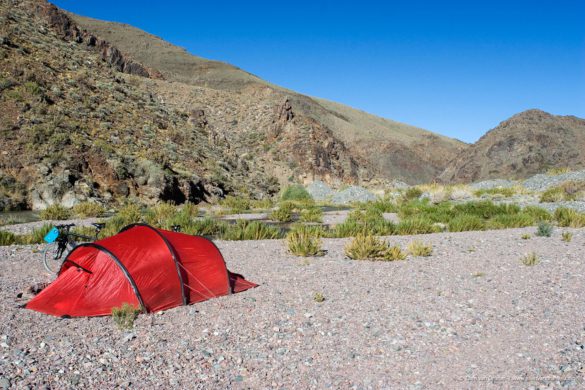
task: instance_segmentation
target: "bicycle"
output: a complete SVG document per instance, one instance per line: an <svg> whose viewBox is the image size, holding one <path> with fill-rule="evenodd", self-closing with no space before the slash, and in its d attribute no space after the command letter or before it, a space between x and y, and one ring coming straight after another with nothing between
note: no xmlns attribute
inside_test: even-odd
<svg viewBox="0 0 585 390"><path fill-rule="evenodd" d="M95 228L95 237L91 237L71 232L71 228L75 226L75 224L70 224L58 225L54 227L49 232L44 238L47 243L47 245L43 251L43 264L46 270L51 273L54 273L58 271L57 267L61 265L60 261L63 257L63 255L67 256L71 250L77 246L77 242L72 239L77 239L86 242L97 240L100 231L104 228L105 224L101 223L94 223L90 224Z"/></svg>

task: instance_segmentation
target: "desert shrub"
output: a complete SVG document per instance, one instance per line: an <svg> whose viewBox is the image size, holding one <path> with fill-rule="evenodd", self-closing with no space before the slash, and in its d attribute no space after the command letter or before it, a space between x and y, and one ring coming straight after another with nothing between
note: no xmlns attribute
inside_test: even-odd
<svg viewBox="0 0 585 390"><path fill-rule="evenodd" d="M253 240L274 239L278 239L282 237L282 233L279 228L257 221L238 220L235 224L228 225L221 238L227 240Z"/></svg>
<svg viewBox="0 0 585 390"><path fill-rule="evenodd" d="M531 215L524 213L520 213L518 214L501 214L494 217L488 221L487 226L490 229L495 229L516 228L525 227L534 225L536 221Z"/></svg>
<svg viewBox="0 0 585 390"><path fill-rule="evenodd" d="M98 203L92 202L82 202L77 204L73 208L73 212L76 216L80 218L97 217L101 216L105 211L104 207Z"/></svg>
<svg viewBox="0 0 585 390"><path fill-rule="evenodd" d="M536 233L534 234L539 237L550 237L552 234L553 230L553 226L550 224L546 222L539 223Z"/></svg>
<svg viewBox="0 0 585 390"><path fill-rule="evenodd" d="M139 314L140 310L134 306L128 303L123 303L121 307L116 307L112 308L112 317L117 327L122 330L128 330L134 328L134 323Z"/></svg>
<svg viewBox="0 0 585 390"><path fill-rule="evenodd" d="M400 221L396 227L396 232L400 235L407 235L424 234L433 233L441 230L436 226L430 220L423 217L412 217Z"/></svg>
<svg viewBox="0 0 585 390"><path fill-rule="evenodd" d="M288 200L293 201L305 201L312 200L311 196L305 188L301 185L296 184L292 185L286 187L282 192L280 198L284 201Z"/></svg>
<svg viewBox="0 0 585 390"><path fill-rule="evenodd" d="M431 256L433 248L431 244L425 244L421 241L415 240L410 243L407 248L408 252L409 253L413 256L421 256L426 257Z"/></svg>
<svg viewBox="0 0 585 390"><path fill-rule="evenodd" d="M319 235L315 235L310 229L306 229L302 227L290 231L287 235L287 243L289 251L296 256L308 257L309 256L318 256L324 253L321 249L321 240Z"/></svg>
<svg viewBox="0 0 585 390"><path fill-rule="evenodd" d="M554 214L554 218L557 222L559 226L564 227L571 227L576 228L585 227L585 214L577 212L573 209L561 207L555 210Z"/></svg>
<svg viewBox="0 0 585 390"><path fill-rule="evenodd" d="M236 214L241 213L250 209L251 205L250 199L242 197L237 197L229 195L220 202L223 207L228 209L231 213Z"/></svg>
<svg viewBox="0 0 585 390"><path fill-rule="evenodd" d="M345 247L345 253L350 259L359 260L366 259L379 260L383 260L387 250L388 246L385 242L372 235L363 233L358 233Z"/></svg>
<svg viewBox="0 0 585 390"><path fill-rule="evenodd" d="M485 221L479 217L475 215L467 215L463 214L456 217L448 223L448 227L450 232L475 231L485 230L486 226Z"/></svg>
<svg viewBox="0 0 585 390"><path fill-rule="evenodd" d="M293 215L291 209L287 207L283 208L284 207L279 207L271 212L269 218L274 221L283 222L289 222L293 220Z"/></svg>
<svg viewBox="0 0 585 390"><path fill-rule="evenodd" d="M552 216L550 212L547 211L547 210L540 207L534 206L526 206L522 211L522 213L529 215L537 222L545 221L549 221L552 220Z"/></svg>
<svg viewBox="0 0 585 390"><path fill-rule="evenodd" d="M301 210L299 220L303 222L310 222L321 223L322 221L323 213L322 209L321 209L317 207L312 207L305 209Z"/></svg>
<svg viewBox="0 0 585 390"><path fill-rule="evenodd" d="M44 220L67 220L70 216L70 211L64 207L58 204L54 204L49 206L45 209L40 212L40 218Z"/></svg>
<svg viewBox="0 0 585 390"><path fill-rule="evenodd" d="M573 235L571 232L564 231L563 233L562 231L562 241L567 242L571 242Z"/></svg>
<svg viewBox="0 0 585 390"><path fill-rule="evenodd" d="M525 255L526 256L521 257L521 261L524 265L528 266L532 266L536 265L540 262L536 253L535 252L531 252Z"/></svg>
<svg viewBox="0 0 585 390"><path fill-rule="evenodd" d="M529 234L522 234L521 238L524 240L527 240L531 238L531 235Z"/></svg>
<svg viewBox="0 0 585 390"><path fill-rule="evenodd" d="M8 231L0 230L0 246L6 246L16 244L17 236L13 233Z"/></svg>

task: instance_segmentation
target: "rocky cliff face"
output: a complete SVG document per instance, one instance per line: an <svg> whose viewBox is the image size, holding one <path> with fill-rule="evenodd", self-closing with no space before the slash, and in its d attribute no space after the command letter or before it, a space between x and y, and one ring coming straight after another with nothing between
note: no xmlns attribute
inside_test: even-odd
<svg viewBox="0 0 585 390"><path fill-rule="evenodd" d="M454 159L440 176L441 180L447 182L466 182L496 178L522 179L555 167L568 167L582 170L585 166L585 120L571 116L555 116L539 110L529 110L518 114L505 121L487 133L468 149L463 151Z"/></svg>
<svg viewBox="0 0 585 390"><path fill-rule="evenodd" d="M140 80L158 80L158 74L128 57L103 40L76 27L68 18L53 7L41 1L13 1L1 0L0 5L0 134L2 147L0 153L0 209L43 208L52 203L61 203L70 206L79 201L93 199L103 202L121 202L133 197L145 202L168 200L180 203L187 201L197 202L221 196L228 192L244 191L254 197L266 196L278 190L277 182L264 172L263 168L242 160L240 156L210 141L204 120L199 116L193 120L187 111L181 111L165 105L154 91L148 89Z"/></svg>

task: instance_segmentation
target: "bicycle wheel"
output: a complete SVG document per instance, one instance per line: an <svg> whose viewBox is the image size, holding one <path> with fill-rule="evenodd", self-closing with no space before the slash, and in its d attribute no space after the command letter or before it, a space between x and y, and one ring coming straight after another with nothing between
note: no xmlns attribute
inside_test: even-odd
<svg viewBox="0 0 585 390"><path fill-rule="evenodd" d="M48 272L52 273L56 273L61 264L61 259L58 255L59 248L57 242L53 242L46 245L45 249L43 251L43 263L44 267Z"/></svg>

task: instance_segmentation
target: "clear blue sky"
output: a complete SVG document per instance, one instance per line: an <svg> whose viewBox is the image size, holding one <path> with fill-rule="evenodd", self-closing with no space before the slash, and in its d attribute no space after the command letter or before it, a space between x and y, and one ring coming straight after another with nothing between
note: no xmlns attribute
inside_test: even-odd
<svg viewBox="0 0 585 390"><path fill-rule="evenodd" d="M585 0L530 1L501 0L481 1L305 1L110 1L55 0L56 5L82 15L134 25L203 57L228 62L271 82L306 94L336 101L382 116L471 142L506 118L525 109L538 108L559 115L575 115L585 119Z"/></svg>

